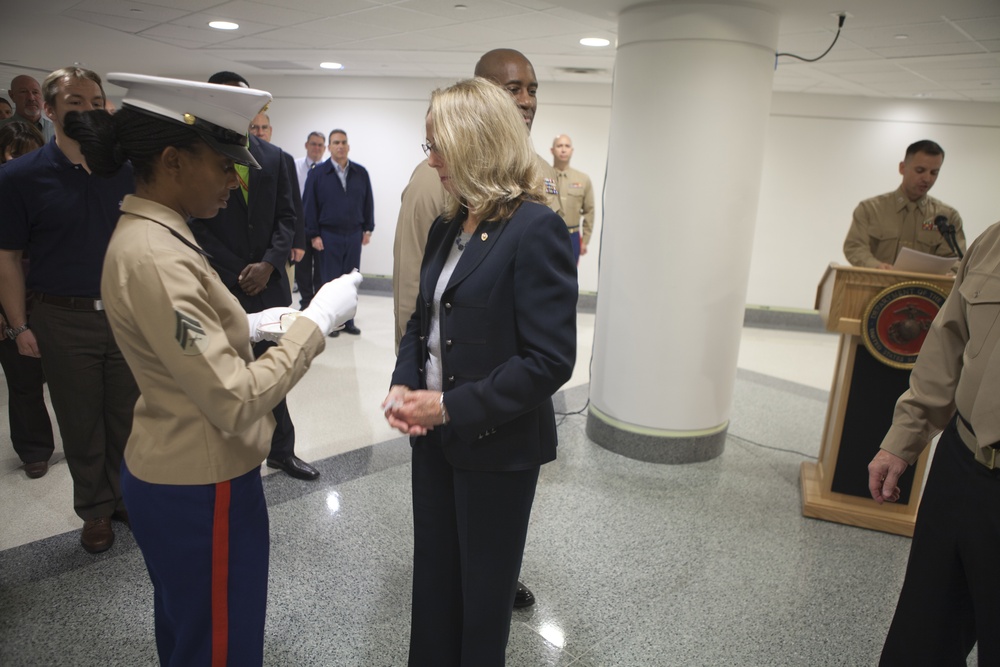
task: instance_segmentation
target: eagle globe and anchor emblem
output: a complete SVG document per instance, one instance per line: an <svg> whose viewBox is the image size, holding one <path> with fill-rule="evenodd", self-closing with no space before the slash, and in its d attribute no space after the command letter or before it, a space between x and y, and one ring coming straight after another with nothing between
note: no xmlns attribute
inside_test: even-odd
<svg viewBox="0 0 1000 667"><path fill-rule="evenodd" d="M912 369L931 323L946 300L947 293L933 284L914 281L893 285L879 293L866 308L862 321L862 336L865 346L872 355L882 363L897 369Z"/></svg>

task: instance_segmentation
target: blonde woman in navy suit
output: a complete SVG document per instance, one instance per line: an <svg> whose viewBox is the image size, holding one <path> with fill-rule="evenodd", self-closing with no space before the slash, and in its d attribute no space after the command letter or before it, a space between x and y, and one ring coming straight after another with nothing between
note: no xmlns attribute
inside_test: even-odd
<svg viewBox="0 0 1000 667"><path fill-rule="evenodd" d="M479 77L434 92L426 124L429 165L436 170L451 200L449 210L431 228L421 271L420 293L402 341L390 391L384 404L388 424L411 436L415 553L409 665L503 666L516 586L540 466L555 459L557 439L552 396L571 376L575 360L576 268L564 221L546 207L538 185L537 160L522 118L509 92Z"/></svg>

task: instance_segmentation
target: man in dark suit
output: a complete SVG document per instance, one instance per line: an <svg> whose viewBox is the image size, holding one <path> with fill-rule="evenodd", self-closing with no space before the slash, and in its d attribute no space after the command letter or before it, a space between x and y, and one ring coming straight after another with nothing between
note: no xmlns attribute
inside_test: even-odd
<svg viewBox="0 0 1000 667"><path fill-rule="evenodd" d="M211 256L210 263L247 312L258 312L271 307L290 306L291 290L285 266L289 256L296 222L296 210L293 193L297 187L282 150L249 135L249 151L262 167L254 170L242 169L237 165L240 189L212 220L191 220L190 226L200 244ZM320 472L294 455L294 428L284 399L273 410L276 426L267 460L268 467L280 469L299 479L312 480L318 478ZM209 83L250 87L244 78L233 72L220 72L209 78ZM274 343L264 341L254 345L255 356L259 356Z"/></svg>

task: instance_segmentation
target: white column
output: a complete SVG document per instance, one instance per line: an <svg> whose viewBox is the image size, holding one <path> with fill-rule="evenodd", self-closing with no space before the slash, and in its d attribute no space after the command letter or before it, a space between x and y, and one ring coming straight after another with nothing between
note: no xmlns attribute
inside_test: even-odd
<svg viewBox="0 0 1000 667"><path fill-rule="evenodd" d="M631 7L621 12L612 108L604 232L602 242L588 436L602 446L634 458L662 462L686 462L710 459L722 453L731 404L745 303L780 16L755 4L663 3Z"/></svg>

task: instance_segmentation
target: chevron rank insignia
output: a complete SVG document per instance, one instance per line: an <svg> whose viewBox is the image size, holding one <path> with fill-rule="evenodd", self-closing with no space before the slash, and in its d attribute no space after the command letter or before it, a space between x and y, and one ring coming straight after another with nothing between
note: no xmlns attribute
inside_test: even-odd
<svg viewBox="0 0 1000 667"><path fill-rule="evenodd" d="M175 311L176 319L176 330L175 337L185 355L193 356L202 354L206 349L208 344L207 335L200 322L178 311Z"/></svg>

